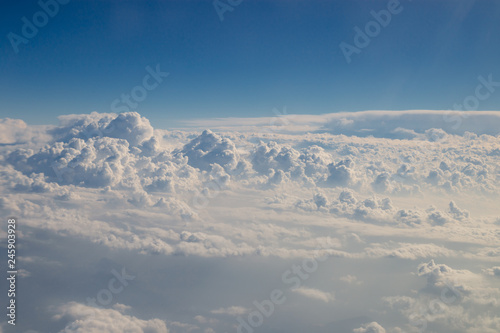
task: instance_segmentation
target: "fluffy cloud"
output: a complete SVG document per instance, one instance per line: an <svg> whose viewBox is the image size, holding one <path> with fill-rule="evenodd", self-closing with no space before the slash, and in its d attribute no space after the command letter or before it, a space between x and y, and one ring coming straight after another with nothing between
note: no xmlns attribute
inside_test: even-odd
<svg viewBox="0 0 500 333"><path fill-rule="evenodd" d="M158 319L144 320L131 316L122 313L127 307L117 305L114 309L105 309L95 308L77 303L71 302L59 308L58 314L54 316L55 320L67 321L67 326L59 333L96 333L101 332L120 333L124 332L137 333L169 333L164 322Z"/></svg>
<svg viewBox="0 0 500 333"><path fill-rule="evenodd" d="M151 138L153 134L153 128L150 124L149 120L141 116L136 112L128 112L119 114L103 113L92 112L91 114L73 115L64 115L59 117L61 125L49 131L56 141L66 142L73 138L87 139L97 137L106 137L124 139L132 146L136 146L140 143Z"/></svg>
<svg viewBox="0 0 500 333"><path fill-rule="evenodd" d="M311 299L318 300L326 303L333 302L335 298L333 294L328 292L323 291L318 289L304 287L300 287L298 288L292 289L293 292Z"/></svg>
<svg viewBox="0 0 500 333"><path fill-rule="evenodd" d="M485 273L492 276L500 277L500 266L494 266L496 267L489 268L484 270Z"/></svg>
<svg viewBox="0 0 500 333"><path fill-rule="evenodd" d="M149 120L141 116L135 112L128 112L126 113L121 113L106 126L103 131L107 136L115 138L124 139L132 146L136 146L141 143L151 138L153 134L153 128L150 124Z"/></svg>
<svg viewBox="0 0 500 333"><path fill-rule="evenodd" d="M497 315L498 300L500 296L500 290L492 286L480 275L467 270L458 270L444 264L436 264L433 259L427 263L423 263L418 266L417 276L427 278L427 285L415 296L395 296L385 297L384 300L391 308L404 314L407 318L409 331L426 330L434 330L444 326L447 330L455 332L493 332L500 328L500 319Z"/></svg>
<svg viewBox="0 0 500 333"><path fill-rule="evenodd" d="M425 264L421 264L418 268L418 276L422 276L427 278L427 287L430 292L440 292L445 288L451 289L464 301L468 301L480 304L486 304L494 306L500 306L500 289L486 287L482 276L467 270L456 270L444 264L437 264L432 260Z"/></svg>
<svg viewBox="0 0 500 333"><path fill-rule="evenodd" d="M243 165L238 165L239 155L234 144L229 139L220 137L209 130L205 130L202 134L192 140L184 146L180 153L188 158L188 164L201 170L210 171L213 164L217 164L224 168L225 172L230 172L238 167L243 168Z"/></svg>
<svg viewBox="0 0 500 333"><path fill-rule="evenodd" d="M166 332L165 323L157 319L143 320L137 308L159 297L154 307L165 307L168 328L175 331L235 331L235 316L244 316L249 309L225 304L251 304L255 297L264 298L262 292L282 287L279 280L285 264L322 255L332 259L314 274L317 289L302 287L289 291L294 295L269 321L269 331L292 320L326 327L327 322L317 323L317 319L341 303L349 317L362 313L379 314L388 332L398 332L402 326L411 333L410 316L440 297L457 295L455 303L446 304L446 311L424 315L432 330L442 332L497 332L499 292L497 282L498 240L499 140L490 127L463 121L461 130L448 129L448 122L425 125L425 121L443 117L443 113L372 113L327 115L317 118L300 115L293 119L304 123L279 132L253 127L253 132L237 132L226 123L225 130L154 130L148 120L136 113L60 116L60 125L34 128L23 123L4 120L4 145L0 145L0 209L8 216L17 216L24 227L19 237L27 246L26 255L31 258L35 248L40 259L25 262L27 275L22 282L31 286L44 270L36 266L58 255L47 244L68 239L82 248L77 257L58 257L57 271L74 262L112 259L141 267L138 271L154 270L154 274L139 276L141 291L130 288L129 307L118 305L111 309L96 309L96 316L87 316L88 307L73 302L60 309L59 319L67 332L90 332L123 321L138 332ZM365 317L346 326L359 332L379 332L382 328ZM395 309L389 316L378 300L387 295L384 301ZM477 119L497 120L498 114L478 113ZM355 294L367 286L374 286L367 297ZM298 310L306 297L312 311ZM428 280L424 288L419 290L418 279ZM66 280L67 289L79 283ZM410 274L422 259L416 275ZM99 255L87 257L98 247ZM175 263L165 268L165 261ZM478 265L485 270L477 274Z"/></svg>
<svg viewBox="0 0 500 333"><path fill-rule="evenodd" d="M340 186L344 187L346 186L353 185L355 182L354 163L352 159L347 158L334 164L333 163L328 166L329 174L327 179L327 183L333 186Z"/></svg>
<svg viewBox="0 0 500 333"><path fill-rule="evenodd" d="M364 325L364 326L353 330L354 333L386 333L386 331L381 325L376 322L371 322L371 323Z"/></svg>
<svg viewBox="0 0 500 333"><path fill-rule="evenodd" d="M500 122L500 116L495 112L478 112L440 111L424 111L417 110L413 111L370 111L350 113L341 113L329 115L329 122L323 127L338 134L395 138L404 138L403 133L408 137L420 134L424 134L429 140L433 141L443 138L446 133L463 135L466 131L481 134L497 135ZM429 126L435 127L430 130ZM409 133L415 133L410 136Z"/></svg>

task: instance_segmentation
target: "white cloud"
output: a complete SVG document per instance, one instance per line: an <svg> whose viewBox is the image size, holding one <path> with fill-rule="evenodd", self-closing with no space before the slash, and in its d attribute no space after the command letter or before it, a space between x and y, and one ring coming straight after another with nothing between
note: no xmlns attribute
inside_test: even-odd
<svg viewBox="0 0 500 333"><path fill-rule="evenodd" d="M286 115L281 117L283 126L280 127L281 132L301 132L319 130L327 130L333 133L346 135L384 137L399 139L405 139L419 137L421 133L430 138L436 135L441 136L440 131L430 130L431 128L440 129L447 133L462 135L468 132L479 134L497 135L500 124L500 114L496 111L481 111L465 112L449 110L428 110L388 111L377 110L373 111L345 112L317 115ZM223 130L234 130L255 132L259 130L273 132L277 118L269 117L265 118L231 118L198 120L185 122L191 126L217 128Z"/></svg>
<svg viewBox="0 0 500 333"><path fill-rule="evenodd" d="M326 292L318 289L312 288L302 287L298 287L300 288L295 288L291 290L295 293L312 299L321 301L326 303L333 302L335 298L333 293Z"/></svg>
<svg viewBox="0 0 500 333"><path fill-rule="evenodd" d="M17 119L3 118L5 119L0 119L0 143L5 144L10 144L17 143L21 141L27 129L27 124L23 120Z"/></svg>
<svg viewBox="0 0 500 333"><path fill-rule="evenodd" d="M278 131L273 131L251 125L253 132L235 132L254 120L224 121L224 132L153 129L148 120L136 113L60 116L60 126L34 127L4 120L6 145L0 146L0 207L6 216L17 216L23 227L18 237L27 246L23 264L30 275L22 280L31 286L47 269L59 271L82 259L94 274L88 281L101 280L103 267L92 270L92 261L114 260L140 266L142 282L122 295L128 305L115 304L108 309L98 309L95 318L85 316L88 307L71 303L59 319L74 332L90 332L111 317L130 323L138 332L161 331L165 322L140 319L138 307L157 297L164 301L168 328L175 331L230 331L235 329L235 316L248 316L248 309L239 306L219 307L223 304L252 304L253 300L261 301L265 291L283 287L279 279L286 265L326 254L328 261L311 279L325 290L302 287L292 291L293 298L270 318L269 330L285 323L326 324L326 307L345 306L343 314L354 317L362 313L377 314L389 333L410 327L400 321L438 297L445 287L460 290L460 303L448 305L447 311L426 315L432 330L442 332L495 331L499 317L490 309L498 309L497 263L499 259L498 238L499 153L500 137L491 135L492 126L481 127L482 118L497 122L498 113L479 113L463 120L461 129L448 128L449 123L437 121L443 112L384 113L384 112L296 117ZM78 256L58 257L51 244L67 238L83 249ZM379 299L390 294L393 314L382 311ZM369 330L372 319L362 318L348 329ZM309 312L301 309L304 297L311 299ZM410 274L421 260L426 261L415 276ZM452 319L457 323L447 331L441 329ZM68 289L78 282L57 281ZM419 290L418 279L427 279L426 287ZM39 299L51 299L43 289ZM177 263L164 269L164 260ZM432 130L424 122L435 119ZM98 249L106 254L90 257ZM364 286L378 286L365 293ZM95 289L85 291L95 294L103 285ZM6 237L5 230L0 230L0 237Z"/></svg>
<svg viewBox="0 0 500 333"><path fill-rule="evenodd" d="M358 280L358 278L356 276L352 275L348 274L350 275L343 276L339 278L340 280L349 284L362 284L362 282Z"/></svg>
<svg viewBox="0 0 500 333"><path fill-rule="evenodd" d="M393 309L398 311L407 317L408 322L407 326L411 330L427 330L432 331L444 326L451 332L493 332L500 328L500 318L497 309L499 305L500 289L493 287L480 275L467 270L458 270L444 264L437 264L432 260L427 263L423 263L418 266L417 276L427 278L427 284L414 296L396 296L384 297L384 301Z"/></svg>
<svg viewBox="0 0 500 333"><path fill-rule="evenodd" d="M500 266L494 266L496 267L489 268L484 270L485 273L492 276L500 277Z"/></svg>
<svg viewBox="0 0 500 333"><path fill-rule="evenodd" d="M428 263L419 265L418 270L418 276L422 276L427 278L427 287L430 292L440 293L443 288L450 288L466 302L472 302L480 304L487 304L493 306L500 306L500 289L496 288L488 287L485 283L483 276L479 275L467 270L457 270L443 264L437 264L432 260Z"/></svg>
<svg viewBox="0 0 500 333"><path fill-rule="evenodd" d="M203 171L210 171L213 164L217 164L224 168L227 173L239 167L243 169L243 165L238 165L239 155L234 144L228 138L223 138L209 130L205 130L202 134L192 140L184 146L180 153L188 158L188 164Z"/></svg>
<svg viewBox="0 0 500 333"><path fill-rule="evenodd" d="M364 325L361 327L353 330L354 333L386 333L386 331L381 325L376 322L371 322L371 323Z"/></svg>
<svg viewBox="0 0 500 333"><path fill-rule="evenodd" d="M54 317L55 320L67 321L66 327L59 332L62 333L96 333L101 332L120 333L124 332L137 333L168 333L167 327L163 321L158 319L142 320L132 316L125 315L120 311L113 309L105 309L95 308L77 303L71 302L59 308L57 313Z"/></svg>
<svg viewBox="0 0 500 333"><path fill-rule="evenodd" d="M152 137L153 133L153 128L150 124L149 120L141 116L136 112L128 112L119 114L91 112L91 114L71 115L67 115L59 116L60 125L50 131L56 141L68 142L71 138L79 138L85 140L97 137L106 137L122 139L126 140L131 146L136 146Z"/></svg>

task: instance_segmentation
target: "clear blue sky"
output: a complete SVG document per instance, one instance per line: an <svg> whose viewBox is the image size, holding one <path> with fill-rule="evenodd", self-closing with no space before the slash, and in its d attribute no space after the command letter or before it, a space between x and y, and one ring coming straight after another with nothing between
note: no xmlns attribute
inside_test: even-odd
<svg viewBox="0 0 500 333"><path fill-rule="evenodd" d="M8 36L10 31L22 36L23 15L31 22L35 13L41 10L36 0L3 2L1 14L1 37L0 117L21 118L31 124L56 123L56 115L72 113L111 112L111 102L141 83L146 73L145 67L160 64L161 70L171 74L137 106L136 110L150 119L155 127L167 127L174 121L191 118L273 116L272 109L286 106L289 113L313 114L374 109L448 109L475 91L478 76L492 74L495 81L500 81L500 1L417 1L401 0L402 9L359 54L353 54L351 64L347 63L339 46L342 41L353 44L355 26L362 28L373 19L369 11L386 9L388 1L320 1L306 0L244 1L225 14L222 23L211 1L73 1L59 7L59 12L15 53ZM479 104L478 110L499 110L500 90Z"/></svg>

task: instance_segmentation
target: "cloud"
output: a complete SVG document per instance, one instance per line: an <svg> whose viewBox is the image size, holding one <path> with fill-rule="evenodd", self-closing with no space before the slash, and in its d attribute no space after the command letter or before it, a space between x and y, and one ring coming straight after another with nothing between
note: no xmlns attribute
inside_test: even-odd
<svg viewBox="0 0 500 333"><path fill-rule="evenodd" d="M500 266L497 266L483 270L485 273L491 276L493 276L500 277Z"/></svg>
<svg viewBox="0 0 500 333"><path fill-rule="evenodd" d="M292 289L293 292L311 299L318 300L326 303L333 302L335 298L333 293L322 291L318 289L303 287L298 287L300 288L296 288Z"/></svg>
<svg viewBox="0 0 500 333"><path fill-rule="evenodd" d="M362 284L362 282L358 280L358 278L356 276L352 275L348 274L350 275L343 276L339 278L342 281L347 283L348 284Z"/></svg>
<svg viewBox="0 0 500 333"><path fill-rule="evenodd" d="M474 273L468 270L457 270L443 264L437 264L432 260L428 263L419 265L418 270L418 276L423 276L427 278L427 289L431 292L439 292L444 288L452 288L455 293L466 302L471 302L481 304L486 304L494 306L500 306L500 289L487 287L484 280L483 276Z"/></svg>
<svg viewBox="0 0 500 333"><path fill-rule="evenodd" d="M269 319L269 330L301 331L302 325L326 325L329 317L319 324L320 315L336 304L343 304L343 316L356 317L361 312L379 316L389 332L397 332L401 322L423 307L428 309L431 301L457 292L456 300L445 311L428 315L429 330L440 332L497 332L499 291L496 283L498 251L498 153L500 137L482 133L476 122L477 133L452 133L433 123L435 129L412 126L411 121L431 117L424 112L419 116L372 114L347 114L316 117L298 116L292 120L304 122L278 132L255 127L252 132L236 132L227 121L225 131L167 130L153 129L148 120L135 113L61 116L59 126L26 127L6 145L0 146L0 208L6 216L16 216L22 224L19 236L25 246L25 270L31 274L22 280L29 290L40 277L48 278L82 260L89 273L84 282L65 278L54 282L65 287L54 295L47 294L57 289L39 290L34 306L51 299L67 299L63 291L85 289L82 299L103 287L102 261L112 260L137 267L137 285L120 295L120 303L109 309L98 309L94 318L86 317L87 306L70 304L61 314L59 327L86 332L114 317L146 332L164 328L156 319L146 320L139 314L152 313L153 318L164 318L155 309L161 308L171 331L235 331L235 316L247 314L247 309L230 304L249 304L264 291L282 287L279 278L286 265L323 254L330 261L315 272L314 281L325 290L304 287L295 289L289 303ZM371 319L364 318L347 328L367 330ZM389 314L379 299L390 294L394 312ZM65 241L72 242L63 251L50 245ZM375 286L367 295L361 286ZM363 119L388 120L388 125ZM331 121L336 131L323 127ZM75 245L78 254L67 254ZM5 122L14 128L25 125ZM0 237L6 237L6 230L0 230Z"/></svg>
<svg viewBox="0 0 500 333"><path fill-rule="evenodd" d="M455 332L494 332L500 328L500 318L497 314L498 312L500 289L492 287L484 277L469 270L458 270L444 264L438 264L432 260L418 265L417 276L427 278L427 284L414 296L396 296L384 297L383 299L391 308L400 312L407 317L409 331L418 330L441 331L440 327L445 327L446 331Z"/></svg>
<svg viewBox="0 0 500 333"><path fill-rule="evenodd" d="M4 118L0 120L0 149L3 147L9 148L10 147L27 145L31 147L40 147L52 138L46 131L49 126L42 125L36 126L28 126L25 121L18 119Z"/></svg>
<svg viewBox="0 0 500 333"><path fill-rule="evenodd" d="M103 130L107 136L115 138L124 139L132 146L136 146L145 141L150 139L153 135L153 128L150 124L149 120L141 116L136 112L128 112L126 113L121 113L106 126Z"/></svg>
<svg viewBox="0 0 500 333"><path fill-rule="evenodd" d="M353 185L355 181L354 164L353 160L349 158L345 159L334 164L334 163L328 165L329 177L328 175L327 182L328 184L334 186L340 186L344 187L346 186Z"/></svg>
<svg viewBox="0 0 500 333"><path fill-rule="evenodd" d="M232 306L230 307L224 308L220 308L210 311L213 314L220 314L232 316L236 316L243 315L249 312L250 310L246 308L239 306Z"/></svg>
<svg viewBox="0 0 500 333"><path fill-rule="evenodd" d="M54 317L55 320L67 321L67 326L58 333L96 333L101 332L120 333L124 332L137 333L169 333L164 321L158 319L142 320L133 316L125 315L120 311L115 309L107 309L95 308L74 302L70 302L59 308L57 313ZM117 306L118 309L123 307Z"/></svg>
<svg viewBox="0 0 500 333"><path fill-rule="evenodd" d="M326 131L338 135L344 135L362 137L372 136L394 139L424 139L433 140L441 138L444 133L456 135L463 135L467 132L491 135L498 135L500 126L500 113L496 111L476 111L468 112L449 110L419 110L397 111L373 110L375 111L343 112L319 115L303 115L293 114L277 118L238 118L204 119L185 122L191 126L198 127L208 127L223 130L250 131L255 132L259 130L273 133L274 125L273 120L280 119L284 125L280 128L282 133L290 132L301 133L299 132Z"/></svg>
<svg viewBox="0 0 500 333"><path fill-rule="evenodd" d="M468 211L461 209L460 209L454 201L450 201L449 206L449 210L450 214L457 220L459 220L461 221L469 218L470 214Z"/></svg>
<svg viewBox="0 0 500 333"><path fill-rule="evenodd" d="M153 133L153 128L150 124L149 120L141 116L136 112L129 112L117 114L111 113L102 113L92 112L91 114L71 115L67 115L59 116L60 125L50 131L56 141L67 142L73 138L87 139L97 137L106 137L122 139L126 140L130 146L136 146L152 137Z"/></svg>
<svg viewBox="0 0 500 333"><path fill-rule="evenodd" d="M412 243L392 242L387 242L380 244L376 243L371 245L365 249L366 255L373 257L388 257L415 260L419 258L427 258L439 256L446 257L451 257L456 256L456 252L443 246L439 246L431 243L427 244Z"/></svg>
<svg viewBox="0 0 500 333"><path fill-rule="evenodd" d="M499 133L500 115L496 112L481 111L477 112L441 111L414 110L410 111L366 111L360 112L331 114L327 116L329 120L324 126L324 129L332 132L338 134L361 136L368 136L392 138L401 138L401 132L410 133L424 134L427 139L431 141L435 141L444 138L446 133L462 135L467 131L479 134L497 135ZM467 116L467 120L462 121L461 116Z"/></svg>
<svg viewBox="0 0 500 333"><path fill-rule="evenodd" d="M297 166L297 162L300 155L296 150L290 147L280 145L275 142L271 142L267 144L260 144L251 155L251 161L254 169L260 173L267 173L270 169L286 171L289 171Z"/></svg>
<svg viewBox="0 0 500 333"><path fill-rule="evenodd" d="M376 322L371 322L371 323L364 325L361 327L353 330L354 333L386 333L386 331L381 325Z"/></svg>
<svg viewBox="0 0 500 333"><path fill-rule="evenodd" d="M202 134L192 140L184 146L180 153L188 158L188 164L203 171L210 171L212 168L212 164L217 164L224 168L227 173L235 169L239 166L243 169L243 165L238 165L239 155L234 144L228 139L215 134L209 130L205 130Z"/></svg>

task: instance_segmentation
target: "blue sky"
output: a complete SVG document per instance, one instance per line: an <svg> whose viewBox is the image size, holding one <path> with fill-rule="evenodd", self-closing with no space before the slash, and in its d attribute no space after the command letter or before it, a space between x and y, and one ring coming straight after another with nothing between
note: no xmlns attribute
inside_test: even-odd
<svg viewBox="0 0 500 333"><path fill-rule="evenodd" d="M196 118L274 116L272 109L286 106L289 113L308 114L380 109L394 110L415 109L448 109L473 93L478 83L477 77L492 74L495 81L500 81L499 59L500 55L500 3L496 1L400 1L401 10L359 54L353 54L351 63L347 63L339 46L342 41L353 45L355 25L361 28L374 19L369 12L386 9L388 1L281 1L243 1L230 12L225 12L222 23L211 1L73 1L59 7L59 11L28 43L19 45L19 53L15 52L8 38L10 32L21 35L23 15L30 21L41 8L36 1L13 2L5 5L2 11L1 68L0 89L2 93L1 117L21 118L30 124L56 123L58 115L71 113L112 112L111 102L141 84L147 72L145 67L160 65L161 70L170 73L135 109L151 120L155 127L168 127L180 120ZM493 94L478 106L478 110L498 110L500 94Z"/></svg>

